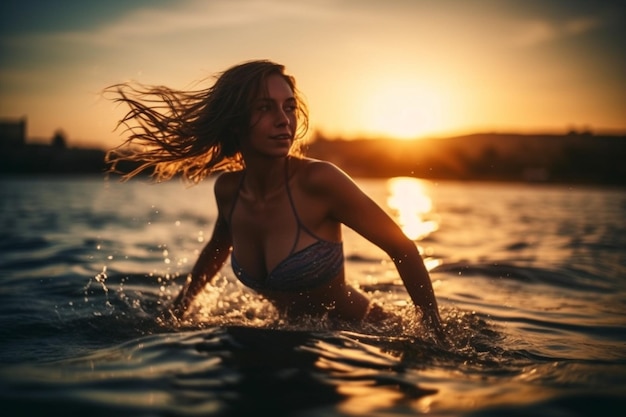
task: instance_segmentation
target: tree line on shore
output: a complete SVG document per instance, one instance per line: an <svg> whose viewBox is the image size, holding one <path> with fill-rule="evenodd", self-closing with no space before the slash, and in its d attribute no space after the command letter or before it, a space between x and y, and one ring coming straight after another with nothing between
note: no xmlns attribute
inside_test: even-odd
<svg viewBox="0 0 626 417"><path fill-rule="evenodd" d="M568 183L582 183L626 186L626 136L610 135L595 136L589 133L571 132L565 135L543 134L532 135L491 133L412 141L394 140L337 140L319 137L307 146L307 155L333 162L355 177L379 177L410 176L427 179L438 180L514 181L523 182Z"/></svg>
<svg viewBox="0 0 626 417"><path fill-rule="evenodd" d="M329 138L317 133L302 146L306 156L331 161L355 177L381 177L408 176L436 180L519 181L553 183L582 183L625 186L626 182L626 136L569 132L563 135L537 134L531 135L490 133L408 141L384 139L343 139ZM0 174L104 174L107 170L104 151L97 149L69 148L58 138L49 145L28 145L0 149Z"/></svg>

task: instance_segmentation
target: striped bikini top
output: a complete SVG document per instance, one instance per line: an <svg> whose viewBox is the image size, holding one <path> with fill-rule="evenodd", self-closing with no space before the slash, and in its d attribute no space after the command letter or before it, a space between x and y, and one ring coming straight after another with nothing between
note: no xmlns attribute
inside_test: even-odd
<svg viewBox="0 0 626 417"><path fill-rule="evenodd" d="M287 168L286 164L285 177L286 191L297 225L296 235L289 255L272 269L265 278L258 279L248 274L238 262L233 251L231 255L231 264L233 271L239 280L246 286L255 290L264 290L288 292L295 292L309 290L323 285L329 282L340 273L344 265L343 242L335 242L322 239L317 236L304 225L298 215L289 186ZM316 242L300 250L295 251L301 233L306 233L315 238ZM229 224L239 195L245 173L240 182L230 215Z"/></svg>

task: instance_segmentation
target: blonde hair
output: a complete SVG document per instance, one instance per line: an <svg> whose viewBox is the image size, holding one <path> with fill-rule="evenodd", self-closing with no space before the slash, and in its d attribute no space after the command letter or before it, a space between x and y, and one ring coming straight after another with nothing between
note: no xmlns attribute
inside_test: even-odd
<svg viewBox="0 0 626 417"><path fill-rule="evenodd" d="M168 180L179 174L188 182L197 183L215 171L243 169L244 165L240 150L240 141L249 133L252 103L266 87L267 76L278 74L284 78L292 90L297 103L298 130L295 135L296 139L302 138L308 129L308 113L306 105L296 88L295 79L284 72L284 66L266 60L243 62L222 72L210 88L192 91L181 91L162 86L147 86L136 83L117 84L104 89L105 93L114 93L113 102L127 104L130 109L118 123L117 128L124 125L129 136L121 145L108 151L106 155L109 172L121 174L124 181L146 171L151 171L151 176L158 181Z"/></svg>

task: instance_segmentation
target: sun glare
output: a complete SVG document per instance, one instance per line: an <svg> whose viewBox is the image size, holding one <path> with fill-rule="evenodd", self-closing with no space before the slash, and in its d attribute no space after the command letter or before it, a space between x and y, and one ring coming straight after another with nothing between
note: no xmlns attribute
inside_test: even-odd
<svg viewBox="0 0 626 417"><path fill-rule="evenodd" d="M426 215L432 211L432 202L420 180L408 177L396 177L388 180L388 189L389 195L387 201L387 205L392 209L399 224L406 236L413 240L419 240L437 230L438 226L437 222L425 219Z"/></svg>
<svg viewBox="0 0 626 417"><path fill-rule="evenodd" d="M364 104L364 128L373 134L398 139L415 139L425 135L441 131L447 127L444 118L444 100L443 93L434 86L399 79L389 81L371 89L368 93L368 98Z"/></svg>

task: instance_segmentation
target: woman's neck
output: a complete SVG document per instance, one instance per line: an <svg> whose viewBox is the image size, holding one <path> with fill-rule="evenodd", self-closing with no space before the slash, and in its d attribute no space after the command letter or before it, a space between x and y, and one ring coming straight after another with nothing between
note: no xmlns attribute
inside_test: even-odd
<svg viewBox="0 0 626 417"><path fill-rule="evenodd" d="M286 164L288 163L289 157L281 158L252 158L245 161L245 165L246 175L243 186L257 199L263 199L267 198L276 191L284 188Z"/></svg>

